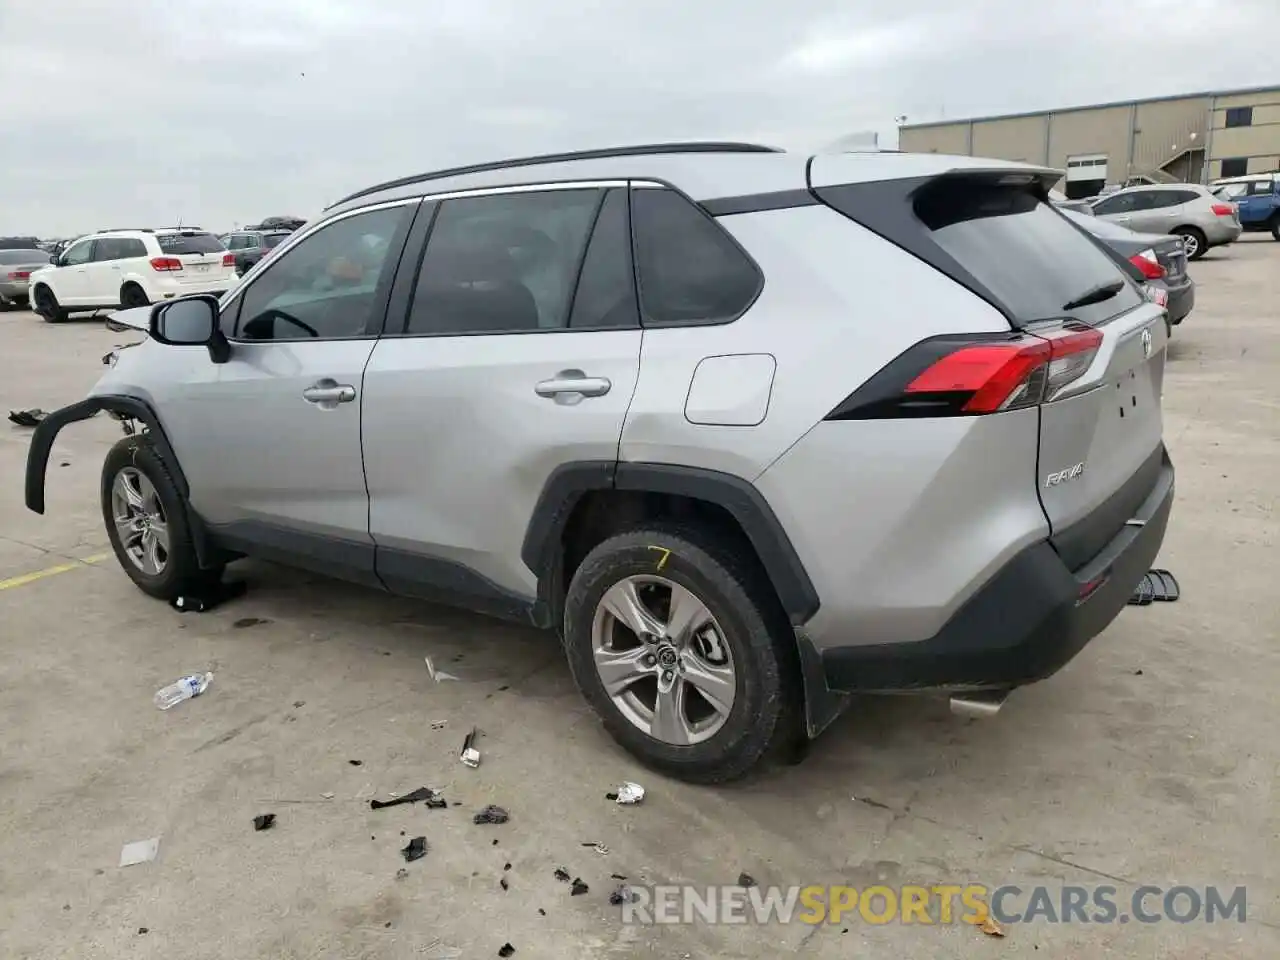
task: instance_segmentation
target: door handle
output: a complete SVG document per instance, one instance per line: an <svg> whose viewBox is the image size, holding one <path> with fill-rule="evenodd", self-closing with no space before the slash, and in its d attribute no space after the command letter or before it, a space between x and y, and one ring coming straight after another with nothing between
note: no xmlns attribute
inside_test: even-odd
<svg viewBox="0 0 1280 960"><path fill-rule="evenodd" d="M554 399L557 403L566 404L578 403L583 397L599 397L608 393L612 385L609 379L597 377L589 377L579 369L562 370L554 378L539 382L535 387L535 393L541 397Z"/></svg>
<svg viewBox="0 0 1280 960"><path fill-rule="evenodd" d="M331 379L326 378L304 389L302 393L304 400L328 408L335 406L340 403L352 402L357 395L354 386L337 383Z"/></svg>

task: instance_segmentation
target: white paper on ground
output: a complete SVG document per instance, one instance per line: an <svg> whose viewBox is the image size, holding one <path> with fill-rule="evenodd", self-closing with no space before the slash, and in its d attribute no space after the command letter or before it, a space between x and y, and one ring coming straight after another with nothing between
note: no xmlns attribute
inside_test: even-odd
<svg viewBox="0 0 1280 960"><path fill-rule="evenodd" d="M425 657L424 660L430 676L438 683L445 681L457 681L461 678L447 672L436 670L430 657Z"/></svg>
<svg viewBox="0 0 1280 960"><path fill-rule="evenodd" d="M160 838L156 837L147 840L128 843L122 848L119 866L123 867L152 861L157 857Z"/></svg>

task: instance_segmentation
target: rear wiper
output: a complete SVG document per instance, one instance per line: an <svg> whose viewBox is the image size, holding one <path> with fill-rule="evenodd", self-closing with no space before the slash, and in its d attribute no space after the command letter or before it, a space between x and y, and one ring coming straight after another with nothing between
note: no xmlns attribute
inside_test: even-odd
<svg viewBox="0 0 1280 960"><path fill-rule="evenodd" d="M1118 279L1092 288L1079 297L1068 302L1061 309L1070 310L1099 303L1112 298L1124 288L1125 284L1124 280Z"/></svg>

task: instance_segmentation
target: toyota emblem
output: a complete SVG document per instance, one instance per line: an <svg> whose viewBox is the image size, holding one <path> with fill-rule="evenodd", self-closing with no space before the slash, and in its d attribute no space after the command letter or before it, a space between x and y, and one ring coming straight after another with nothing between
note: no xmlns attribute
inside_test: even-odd
<svg viewBox="0 0 1280 960"><path fill-rule="evenodd" d="M1149 329L1144 329L1141 336L1142 350L1143 348L1144 359L1150 358L1152 351L1152 337Z"/></svg>

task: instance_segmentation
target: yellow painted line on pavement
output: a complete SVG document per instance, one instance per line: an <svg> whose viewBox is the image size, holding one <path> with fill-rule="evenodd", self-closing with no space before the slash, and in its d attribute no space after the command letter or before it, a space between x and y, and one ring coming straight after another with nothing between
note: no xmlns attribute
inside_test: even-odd
<svg viewBox="0 0 1280 960"><path fill-rule="evenodd" d="M114 555L111 553L101 553L29 573L20 575L6 579L0 581L0 591L25 585L55 575L78 569L84 566L95 564Z"/></svg>

